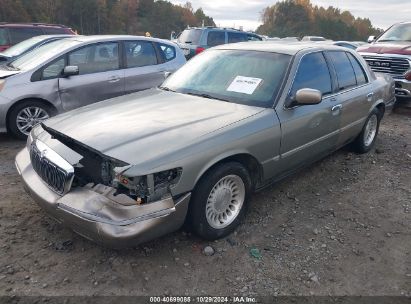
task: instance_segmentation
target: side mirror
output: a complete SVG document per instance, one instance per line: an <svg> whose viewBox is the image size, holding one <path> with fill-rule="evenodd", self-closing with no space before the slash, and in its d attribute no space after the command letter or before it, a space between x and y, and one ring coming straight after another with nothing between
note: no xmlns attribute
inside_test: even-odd
<svg viewBox="0 0 411 304"><path fill-rule="evenodd" d="M295 101L298 105L310 105L319 104L322 100L322 93L318 90L306 88L302 89L301 89L296 92Z"/></svg>
<svg viewBox="0 0 411 304"><path fill-rule="evenodd" d="M79 75L79 67L77 66L67 66L63 69L62 76L64 77L68 77L72 76Z"/></svg>
<svg viewBox="0 0 411 304"><path fill-rule="evenodd" d="M164 79L167 79L172 73L173 72L165 71L164 74Z"/></svg>
<svg viewBox="0 0 411 304"><path fill-rule="evenodd" d="M368 43L371 43L375 41L376 37L374 36L369 36L369 38L367 40Z"/></svg>

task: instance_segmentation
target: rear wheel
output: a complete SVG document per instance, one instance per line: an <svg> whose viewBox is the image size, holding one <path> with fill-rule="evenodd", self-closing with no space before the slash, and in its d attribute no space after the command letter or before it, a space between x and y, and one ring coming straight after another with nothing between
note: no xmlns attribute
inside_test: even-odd
<svg viewBox="0 0 411 304"><path fill-rule="evenodd" d="M381 117L381 113L378 109L374 109L369 115L361 132L358 136L353 143L353 148L359 153L366 153L370 151L374 145L378 134Z"/></svg>
<svg viewBox="0 0 411 304"><path fill-rule="evenodd" d="M240 223L246 212L246 207L252 188L251 180L248 171L240 164L236 162L230 162L218 166L206 173L195 188L190 204L188 219L189 225L194 232L201 237L210 240L221 238L231 233Z"/></svg>
<svg viewBox="0 0 411 304"><path fill-rule="evenodd" d="M42 102L38 101L26 101L19 104L13 108L9 114L8 123L8 128L11 134L15 137L21 139L25 139L28 135L34 126L51 117L52 113L52 109L48 106Z"/></svg>

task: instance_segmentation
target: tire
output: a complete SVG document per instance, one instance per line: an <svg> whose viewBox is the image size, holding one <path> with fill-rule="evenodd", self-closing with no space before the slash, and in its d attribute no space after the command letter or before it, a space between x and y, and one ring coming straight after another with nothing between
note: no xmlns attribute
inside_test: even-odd
<svg viewBox="0 0 411 304"><path fill-rule="evenodd" d="M52 116L53 112L51 107L40 101L30 100L19 103L14 107L13 107L8 116L7 127L8 125L8 130L14 137L22 140L26 139L28 134L31 130L34 125ZM23 121L22 119L26 119L28 121ZM17 120L19 116L20 121ZM25 130L25 125L27 127Z"/></svg>
<svg viewBox="0 0 411 304"><path fill-rule="evenodd" d="M196 186L191 199L187 218L188 226L194 233L203 238L209 240L213 240L221 238L233 232L245 215L250 195L252 191L252 184L250 176L246 168L239 163L235 162L229 162L217 166L209 171L204 175ZM221 220L217 219L219 215Z"/></svg>
<svg viewBox="0 0 411 304"><path fill-rule="evenodd" d="M379 130L380 123L382 114L379 110L375 108L366 119L364 126L361 132L354 141L352 145L353 149L357 152L362 154L370 151L373 147L375 143Z"/></svg>

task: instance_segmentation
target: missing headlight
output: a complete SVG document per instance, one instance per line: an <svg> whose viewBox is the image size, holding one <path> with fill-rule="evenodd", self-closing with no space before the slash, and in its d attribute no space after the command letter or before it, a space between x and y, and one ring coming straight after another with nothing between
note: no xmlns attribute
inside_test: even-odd
<svg viewBox="0 0 411 304"><path fill-rule="evenodd" d="M118 193L124 193L135 199L137 204L154 202L170 196L170 189L173 185L177 184L181 176L182 168L171 169L138 177L129 177L122 173L116 175L116 180L113 182L117 185Z"/></svg>

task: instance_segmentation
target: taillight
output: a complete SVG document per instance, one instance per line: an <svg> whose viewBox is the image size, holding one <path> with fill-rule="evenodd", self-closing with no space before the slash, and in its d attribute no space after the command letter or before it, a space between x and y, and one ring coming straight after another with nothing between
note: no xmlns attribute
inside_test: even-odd
<svg viewBox="0 0 411 304"><path fill-rule="evenodd" d="M195 51L195 53L196 55L204 51L205 49L206 48L198 47L197 47Z"/></svg>
<svg viewBox="0 0 411 304"><path fill-rule="evenodd" d="M404 76L406 80L411 81L411 70L409 70L409 72L408 70Z"/></svg>

